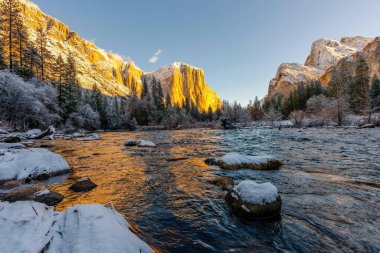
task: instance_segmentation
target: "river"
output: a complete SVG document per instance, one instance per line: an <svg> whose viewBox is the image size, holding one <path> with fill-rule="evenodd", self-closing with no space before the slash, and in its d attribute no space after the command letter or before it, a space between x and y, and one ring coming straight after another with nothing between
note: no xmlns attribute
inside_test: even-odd
<svg viewBox="0 0 380 253"><path fill-rule="evenodd" d="M102 140L86 142L55 140L51 150L65 157L74 171L69 176L55 182L48 187L64 195L65 199L56 207L59 211L75 204L112 202L116 210L122 213L139 232L140 237L154 247L164 252L374 252L380 252L380 129L345 129L329 128L291 129L249 128L236 130L201 130L197 129L173 131L123 132L101 133ZM224 192L209 181L216 176L229 176L237 180L250 179L260 182L271 182L278 188L283 204L280 220L271 221L244 221L232 215L224 199ZM203 160L208 157L218 157L230 151L250 155L275 155L286 163L280 170L270 171L240 170L228 171L204 164ZM69 185L84 177L89 177L99 186L90 192L76 193L68 190ZM125 139L143 139L155 142L160 147L154 148L123 147Z"/></svg>

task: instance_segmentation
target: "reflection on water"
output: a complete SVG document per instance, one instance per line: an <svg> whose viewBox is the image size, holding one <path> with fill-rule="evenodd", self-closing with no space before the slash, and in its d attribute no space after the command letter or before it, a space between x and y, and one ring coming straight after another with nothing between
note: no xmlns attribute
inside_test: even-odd
<svg viewBox="0 0 380 253"><path fill-rule="evenodd" d="M174 252L261 252L265 251L334 252L379 252L380 232L380 192L379 188L380 162L379 150L380 144L380 131L376 129L363 130L327 129L307 129L303 130L287 129L282 131L267 129L245 129L233 131L200 130L106 133L102 134L102 141L82 142L55 140L53 150L66 158L74 171L66 180L51 185L50 188L64 195L65 199L57 206L58 211L79 203L106 203L112 200L116 209L125 215L141 232L140 236L150 244L165 251ZM208 182L215 175L228 175L236 180L251 179L261 182L270 181L278 187L283 201L281 220L246 222L238 219L231 214L223 198L224 194L219 188ZM247 154L273 154L284 160L286 165L278 171L256 171L250 170L224 171L203 163L204 158L218 156L231 151ZM69 191L67 187L86 175L99 186L90 192L76 193ZM159 148L122 147L125 139L147 139L159 144ZM179 160L173 158L189 158Z"/></svg>

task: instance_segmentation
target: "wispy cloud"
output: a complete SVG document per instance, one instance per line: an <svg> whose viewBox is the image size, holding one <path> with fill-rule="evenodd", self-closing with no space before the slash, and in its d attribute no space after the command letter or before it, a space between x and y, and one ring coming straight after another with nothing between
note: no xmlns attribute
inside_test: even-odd
<svg viewBox="0 0 380 253"><path fill-rule="evenodd" d="M149 60L150 63L156 63L158 61L159 57L159 56L161 53L162 52L160 48Z"/></svg>

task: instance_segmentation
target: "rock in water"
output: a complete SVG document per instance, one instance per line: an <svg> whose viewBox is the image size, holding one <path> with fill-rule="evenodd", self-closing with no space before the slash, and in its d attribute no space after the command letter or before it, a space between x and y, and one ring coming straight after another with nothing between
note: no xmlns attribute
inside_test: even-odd
<svg viewBox="0 0 380 253"><path fill-rule="evenodd" d="M140 147L157 147L156 144L152 143L154 142L142 140L140 141L139 142L137 146Z"/></svg>
<svg viewBox="0 0 380 253"><path fill-rule="evenodd" d="M95 133L93 134L90 135L90 136L83 138L78 138L77 141L92 141L99 140L101 139L99 135Z"/></svg>
<svg viewBox="0 0 380 253"><path fill-rule="evenodd" d="M208 158L204 160L204 161L207 165L218 166L218 161L214 158Z"/></svg>
<svg viewBox="0 0 380 253"><path fill-rule="evenodd" d="M64 198L64 196L56 192L50 191L46 189L44 189L44 186L40 185L34 185L30 186L14 190L8 193L2 197L3 202L4 201L12 202L32 200L41 203L43 203L49 206L54 206L61 202Z"/></svg>
<svg viewBox="0 0 380 253"><path fill-rule="evenodd" d="M211 182L216 185L221 187L223 191L224 190L228 190L232 189L234 185L234 181L233 178L225 176L226 177L220 177L214 178Z"/></svg>
<svg viewBox="0 0 380 253"><path fill-rule="evenodd" d="M139 142L139 141L134 140L130 139L128 140L126 140L124 144L126 146L137 146Z"/></svg>
<svg viewBox="0 0 380 253"><path fill-rule="evenodd" d="M361 129L371 128L375 128L375 125L373 124L366 124L359 127Z"/></svg>
<svg viewBox="0 0 380 253"><path fill-rule="evenodd" d="M221 168L230 170L243 169L269 170L274 169L279 169L283 163L275 158L271 156L247 156L236 153L228 153L221 158L218 162L218 164Z"/></svg>
<svg viewBox="0 0 380 253"><path fill-rule="evenodd" d="M89 191L98 186L94 183L88 178L83 178L78 182L69 187L69 189L74 191L77 192Z"/></svg>
<svg viewBox="0 0 380 253"><path fill-rule="evenodd" d="M244 180L226 194L225 198L234 213L238 216L242 218L248 219L263 218L270 218L278 216L281 210L282 201L279 195L276 187L270 183L257 184L257 183L251 180Z"/></svg>
<svg viewBox="0 0 380 253"><path fill-rule="evenodd" d="M5 184L0 185L0 189L11 189L17 187L21 185L21 182L17 181L13 180L15 181L10 181L3 183Z"/></svg>
<svg viewBox="0 0 380 253"><path fill-rule="evenodd" d="M49 206L54 206L61 202L64 198L64 196L56 192L51 191L47 190L42 190L44 191L37 192L34 197L33 200L40 203L43 203Z"/></svg>

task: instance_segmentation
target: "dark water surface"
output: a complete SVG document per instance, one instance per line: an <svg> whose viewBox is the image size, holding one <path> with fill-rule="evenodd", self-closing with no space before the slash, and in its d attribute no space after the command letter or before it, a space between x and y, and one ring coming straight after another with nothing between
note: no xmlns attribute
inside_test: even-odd
<svg viewBox="0 0 380 253"><path fill-rule="evenodd" d="M139 236L153 246L165 252L320 252L380 252L380 129L289 129L279 130L253 128L229 131L213 130L199 130L102 133L102 141L83 142L56 140L52 149L66 158L74 171L66 180L49 186L54 190L63 194L66 199L56 208L60 210L78 203L105 203L112 201L118 211L124 214L131 223L142 232ZM277 186L282 198L283 206L281 220L245 222L233 216L223 198L224 194L220 188L208 181L218 175L232 176L236 181L250 179L260 182L270 182ZM204 164L204 158L220 156L228 152L237 152L249 155L276 155L286 163L279 171L258 171L250 170L226 171ZM99 186L92 191L85 193L73 193L67 189L74 182L87 175ZM123 148L123 142L129 138L150 140L158 144L159 148ZM185 157L189 159L176 161L169 159Z"/></svg>

